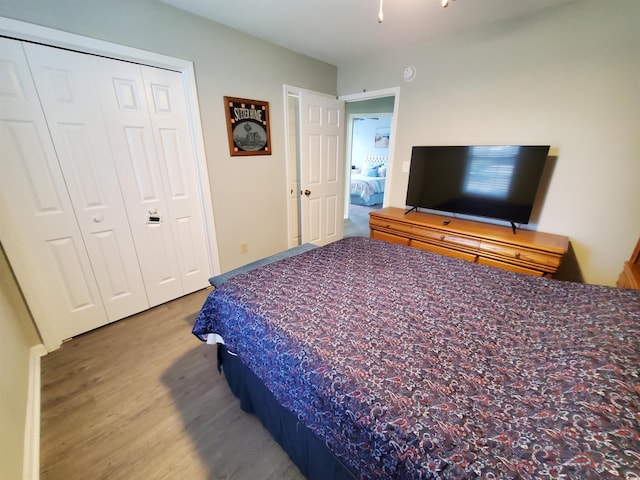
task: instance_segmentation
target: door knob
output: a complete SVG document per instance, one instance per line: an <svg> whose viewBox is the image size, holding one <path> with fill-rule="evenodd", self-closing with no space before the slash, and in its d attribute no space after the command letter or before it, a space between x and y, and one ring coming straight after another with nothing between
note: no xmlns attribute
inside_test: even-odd
<svg viewBox="0 0 640 480"><path fill-rule="evenodd" d="M103 221L104 219L105 218L101 215L97 215L93 217L93 221L96 223L99 223Z"/></svg>
<svg viewBox="0 0 640 480"><path fill-rule="evenodd" d="M305 189L304 192L300 192L305 194L304 195L308 197L309 195L310 197L311 191L307 189Z"/></svg>

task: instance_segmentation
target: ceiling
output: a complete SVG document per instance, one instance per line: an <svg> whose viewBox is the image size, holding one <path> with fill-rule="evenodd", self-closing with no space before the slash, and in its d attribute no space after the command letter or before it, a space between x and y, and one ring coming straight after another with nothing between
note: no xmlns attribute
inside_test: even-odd
<svg viewBox="0 0 640 480"><path fill-rule="evenodd" d="M374 54L384 49L395 49L423 43L436 37L533 14L537 12L580 0L450 0L448 8L442 8L440 0L383 0L384 21L378 24L379 0L159 0L165 3L225 25L270 42L337 66L346 65L351 59Z"/></svg>

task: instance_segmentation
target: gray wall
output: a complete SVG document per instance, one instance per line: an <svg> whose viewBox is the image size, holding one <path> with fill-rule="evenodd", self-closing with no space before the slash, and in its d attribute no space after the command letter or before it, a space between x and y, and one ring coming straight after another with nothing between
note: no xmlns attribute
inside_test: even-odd
<svg viewBox="0 0 640 480"><path fill-rule="evenodd" d="M0 479L18 479L22 477L23 447L24 443L30 351L31 347L37 345L40 341L3 250L0 246Z"/></svg>
<svg viewBox="0 0 640 480"><path fill-rule="evenodd" d="M346 104L346 114L370 114L389 113L393 113L394 109L394 97L392 96L359 101L350 102Z"/></svg>
<svg viewBox="0 0 640 480"><path fill-rule="evenodd" d="M409 160L412 145L551 144L551 153L557 157L546 195L533 226L540 230L569 236L575 256L577 275L589 283L613 285L640 234L640 54L640 0L581 0L522 20L495 24L490 27L452 36L397 52L381 52L339 68L337 92L341 95L400 86L393 179L389 195L393 206L404 206L408 174L401 171L402 163ZM402 71L408 64L417 66L417 77L411 82L403 82ZM448 8L464 8L464 3L459 2Z"/></svg>

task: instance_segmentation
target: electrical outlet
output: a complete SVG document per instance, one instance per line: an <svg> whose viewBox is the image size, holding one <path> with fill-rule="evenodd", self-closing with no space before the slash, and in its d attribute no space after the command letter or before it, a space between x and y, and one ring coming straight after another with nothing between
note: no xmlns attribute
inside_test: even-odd
<svg viewBox="0 0 640 480"><path fill-rule="evenodd" d="M248 251L248 246L247 242L241 242L240 245L240 253L243 254L247 253Z"/></svg>

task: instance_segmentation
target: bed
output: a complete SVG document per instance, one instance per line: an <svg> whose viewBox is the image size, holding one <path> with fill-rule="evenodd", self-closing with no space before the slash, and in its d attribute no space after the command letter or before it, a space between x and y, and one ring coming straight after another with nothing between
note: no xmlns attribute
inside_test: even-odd
<svg viewBox="0 0 640 480"><path fill-rule="evenodd" d="M208 296L192 330L202 340L214 338L219 344L219 362L231 387L245 410L256 412L305 475L311 479L348 478L371 479L478 478L640 478L640 291L566 282L523 275L364 237L350 237L322 247L307 249L229 276Z"/></svg>
<svg viewBox="0 0 640 480"><path fill-rule="evenodd" d="M387 168L386 157L377 157L371 156L364 159L362 168L352 169L350 183L350 203L356 205L371 206L383 203Z"/></svg>
<svg viewBox="0 0 640 480"><path fill-rule="evenodd" d="M375 177L353 174L351 175L350 198L350 203L356 205L371 206L379 204L382 204L384 196L384 189L386 177Z"/></svg>

